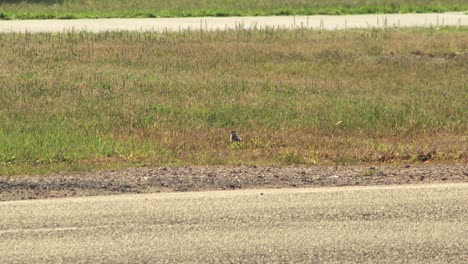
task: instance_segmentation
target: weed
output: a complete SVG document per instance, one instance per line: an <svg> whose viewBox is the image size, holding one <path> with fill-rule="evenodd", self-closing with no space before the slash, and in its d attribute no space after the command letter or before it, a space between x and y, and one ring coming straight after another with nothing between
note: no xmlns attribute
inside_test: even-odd
<svg viewBox="0 0 468 264"><path fill-rule="evenodd" d="M296 151L289 151L289 150L282 154L278 157L280 164L284 164L288 165L295 164L299 164L303 163L303 159L301 155Z"/></svg>
<svg viewBox="0 0 468 264"><path fill-rule="evenodd" d="M431 0L383 0L373 4L366 0L348 1L342 0L324 1L314 1L292 0L286 2L278 0L250 1L246 0L230 1L216 1L212 0L206 1L174 0L159 0L155 1L147 0L115 0L111 1L95 0L76 0L72 1L59 1L54 3L41 1L0 1L0 19L48 19L53 18L64 19L87 18L136 17L187 17L216 16L221 17L228 16L303 15L332 15L355 14L384 13L418 13L460 11L466 11L468 6L465 0L445 0L441 1Z"/></svg>
<svg viewBox="0 0 468 264"><path fill-rule="evenodd" d="M418 155L436 151L425 161L466 161L467 130L468 36L464 27L440 31L433 29L375 30L371 32L362 30L328 32L299 29L295 31L267 30L212 32L148 33L116 32L94 33L72 32L64 34L0 34L0 107L0 174L7 174L63 170L145 164L297 164L345 164L361 162L423 161ZM240 130L245 141L236 145L229 143L229 133L234 128Z"/></svg>

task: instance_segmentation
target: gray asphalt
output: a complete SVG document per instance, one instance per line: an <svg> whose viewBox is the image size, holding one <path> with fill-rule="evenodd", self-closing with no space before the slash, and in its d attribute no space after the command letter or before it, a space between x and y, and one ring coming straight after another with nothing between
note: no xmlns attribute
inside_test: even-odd
<svg viewBox="0 0 468 264"><path fill-rule="evenodd" d="M110 31L153 31L157 32L166 31L193 30L221 30L241 28L249 29L256 28L301 28L299 27L330 30L354 28L412 27L462 26L468 26L468 15L461 13L427 14L401 14L367 15L325 16L281 16L259 17L213 17L191 18L148 18L126 19L91 19L69 20L14 20L8 21L0 20L0 32L42 32L87 31L95 32Z"/></svg>
<svg viewBox="0 0 468 264"><path fill-rule="evenodd" d="M0 203L0 263L92 263L101 262L112 263L211 262L351 262L356 262L461 263L466 260L468 249L468 183L444 184L370 187L342 187L324 188L198 192L109 196L4 202Z"/></svg>

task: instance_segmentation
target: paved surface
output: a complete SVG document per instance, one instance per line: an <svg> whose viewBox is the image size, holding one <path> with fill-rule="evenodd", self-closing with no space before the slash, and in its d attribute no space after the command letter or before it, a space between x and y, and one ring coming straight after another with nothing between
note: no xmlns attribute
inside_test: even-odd
<svg viewBox="0 0 468 264"><path fill-rule="evenodd" d="M446 13L444 14L401 14L367 15L325 16L282 16L260 17L218 17L196 18L154 18L132 19L91 19L69 20L27 20L5 21L0 20L0 32L59 32L75 30L79 31L83 30L95 32L110 31L174 31L190 29L191 30L220 30L242 28L261 28L270 27L290 28L299 27L331 30L351 28L362 28L393 27L397 26L402 27L466 26L468 26L468 16L461 13Z"/></svg>
<svg viewBox="0 0 468 264"><path fill-rule="evenodd" d="M466 260L468 249L468 183L448 184L412 185L372 187L345 187L267 190L250 190L128 195L2 202L0 206L0 263L35 263L158 262L317 262L374 262L445 263L461 263Z"/></svg>

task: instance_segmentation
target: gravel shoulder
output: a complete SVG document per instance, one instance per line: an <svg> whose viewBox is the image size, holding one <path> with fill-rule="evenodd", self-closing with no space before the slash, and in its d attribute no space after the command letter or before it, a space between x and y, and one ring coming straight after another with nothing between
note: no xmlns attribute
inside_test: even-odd
<svg viewBox="0 0 468 264"><path fill-rule="evenodd" d="M455 164L449 165L443 164L419 164L421 165L369 166L335 166L322 167L318 166L308 167L303 166L277 167L255 166L200 166L178 167L148 167L115 171L102 171L71 173L61 173L44 176L13 176L0 178L0 201L70 197L105 195L129 193L149 193L199 191L268 188L309 187L355 186L409 184L423 184L449 182L453 183L468 182L468 164Z"/></svg>

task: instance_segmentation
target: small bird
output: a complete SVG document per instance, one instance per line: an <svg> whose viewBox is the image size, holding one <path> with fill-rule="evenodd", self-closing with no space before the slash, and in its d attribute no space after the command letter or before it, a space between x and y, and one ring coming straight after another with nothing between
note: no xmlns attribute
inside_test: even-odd
<svg viewBox="0 0 468 264"><path fill-rule="evenodd" d="M230 135L230 141L233 142L237 142L241 141L241 138L237 135L236 131L232 131Z"/></svg>

